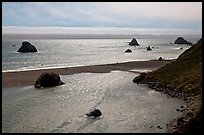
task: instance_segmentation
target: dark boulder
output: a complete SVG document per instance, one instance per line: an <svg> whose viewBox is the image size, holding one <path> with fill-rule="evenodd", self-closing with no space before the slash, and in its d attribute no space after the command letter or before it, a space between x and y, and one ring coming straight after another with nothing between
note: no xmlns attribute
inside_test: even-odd
<svg viewBox="0 0 204 135"><path fill-rule="evenodd" d="M17 52L23 52L21 53L32 52L37 52L37 50L35 46L30 43L26 41L25 40L22 44L22 45Z"/></svg>
<svg viewBox="0 0 204 135"><path fill-rule="evenodd" d="M151 51L152 50L150 46L148 46L146 50L149 51Z"/></svg>
<svg viewBox="0 0 204 135"><path fill-rule="evenodd" d="M146 77L146 73L141 73L141 74L133 79L134 84L135 83L139 83L142 82L145 78Z"/></svg>
<svg viewBox="0 0 204 135"><path fill-rule="evenodd" d="M95 108L96 109L94 109L85 115L89 116L98 117L102 115L102 114L100 110Z"/></svg>
<svg viewBox="0 0 204 135"><path fill-rule="evenodd" d="M50 87L56 86L64 84L66 84L60 80L60 76L55 73L50 73L44 72L46 73L41 73L40 77L37 79L34 86L35 86L35 88Z"/></svg>
<svg viewBox="0 0 204 135"><path fill-rule="evenodd" d="M129 49L128 49L124 52L127 53L131 53L133 51Z"/></svg>
<svg viewBox="0 0 204 135"><path fill-rule="evenodd" d="M159 59L159 61L163 60L162 57L159 57L158 61Z"/></svg>
<svg viewBox="0 0 204 135"><path fill-rule="evenodd" d="M192 45L192 43L187 41L182 37L178 37L175 41L174 44L183 44Z"/></svg>
<svg viewBox="0 0 204 135"><path fill-rule="evenodd" d="M139 46L139 45L136 39L134 37L131 42L128 44L131 46Z"/></svg>

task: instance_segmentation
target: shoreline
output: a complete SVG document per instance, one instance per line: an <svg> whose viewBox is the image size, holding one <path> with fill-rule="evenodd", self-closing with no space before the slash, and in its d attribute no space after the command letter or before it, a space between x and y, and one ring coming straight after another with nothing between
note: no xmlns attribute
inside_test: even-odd
<svg viewBox="0 0 204 135"><path fill-rule="evenodd" d="M129 72L138 73L142 73L138 71L130 71L133 70L155 70L173 61L174 60L161 60L163 61L155 60L150 60L148 61L135 61L120 63L105 64L101 65L81 66L74 67L60 68L44 69L28 71L5 72L2 72L2 88L17 87L30 85L34 85L35 82L42 72L52 72L56 73L60 75L68 75L82 73L108 73L115 70L125 71Z"/></svg>

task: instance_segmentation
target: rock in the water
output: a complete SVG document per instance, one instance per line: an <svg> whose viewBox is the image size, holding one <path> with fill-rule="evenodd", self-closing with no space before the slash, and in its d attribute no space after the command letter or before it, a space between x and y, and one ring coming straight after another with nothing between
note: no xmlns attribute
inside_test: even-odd
<svg viewBox="0 0 204 135"><path fill-rule="evenodd" d="M98 109L94 109L85 115L89 116L98 117L102 115L101 111Z"/></svg>
<svg viewBox="0 0 204 135"><path fill-rule="evenodd" d="M163 60L162 57L159 57L158 61L159 59L159 61Z"/></svg>
<svg viewBox="0 0 204 135"><path fill-rule="evenodd" d="M131 46L139 46L139 45L136 39L134 37L131 42L128 44Z"/></svg>
<svg viewBox="0 0 204 135"><path fill-rule="evenodd" d="M22 45L17 52L23 52L21 53L32 52L37 52L37 50L35 46L30 43L26 41L25 40L22 44Z"/></svg>
<svg viewBox="0 0 204 135"><path fill-rule="evenodd" d="M56 86L64 84L66 84L60 80L60 76L55 73L50 73L44 72L46 73L42 73L38 79L36 81L34 87L35 85L35 88L50 87Z"/></svg>
<svg viewBox="0 0 204 135"><path fill-rule="evenodd" d="M152 50L150 46L148 46L146 50L149 51L151 51Z"/></svg>
<svg viewBox="0 0 204 135"><path fill-rule="evenodd" d="M187 41L182 37L178 37L175 41L174 44L183 44L192 45L192 43Z"/></svg>
<svg viewBox="0 0 204 135"><path fill-rule="evenodd" d="M133 50L128 49L124 52L129 53L133 52L131 51Z"/></svg>

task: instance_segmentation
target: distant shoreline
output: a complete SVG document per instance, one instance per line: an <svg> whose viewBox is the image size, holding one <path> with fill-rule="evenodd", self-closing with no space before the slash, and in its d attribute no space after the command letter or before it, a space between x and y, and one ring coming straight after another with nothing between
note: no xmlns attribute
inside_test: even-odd
<svg viewBox="0 0 204 135"><path fill-rule="evenodd" d="M10 72L2 72L2 88L27 86L28 85L34 85L35 82L42 72L52 72L56 73L60 75L68 75L80 73L108 73L115 70L126 71L128 72L141 73L136 71L130 71L133 70L155 70L169 63L174 60L161 60L163 61L155 60L150 60L148 61L134 61L122 63L105 64L101 65L82 66L78 67L57 68L55 69L44 69L28 71Z"/></svg>

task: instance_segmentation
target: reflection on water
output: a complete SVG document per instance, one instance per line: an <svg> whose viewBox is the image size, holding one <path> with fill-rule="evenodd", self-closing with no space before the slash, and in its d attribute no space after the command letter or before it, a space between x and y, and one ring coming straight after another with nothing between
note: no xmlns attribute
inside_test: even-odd
<svg viewBox="0 0 204 135"><path fill-rule="evenodd" d="M165 132L167 123L174 118L182 114L176 111L177 108L184 104L184 102L175 98L167 98L167 96L150 89L143 85L132 83L132 79L138 74L127 72L118 72L105 73L101 74L95 73L86 73L61 76L62 80L67 84L51 88L36 89L32 86L11 88L2 88L2 132L52 132L56 133L81 132L128 132L142 133L149 132ZM101 110L102 116L95 118L86 117L86 113L93 108L97 108ZM158 124L162 129L157 128Z"/></svg>
<svg viewBox="0 0 204 135"><path fill-rule="evenodd" d="M172 37L165 37L163 36L155 38L156 37L143 38L137 39L140 45L136 47L127 45L131 39L70 39L43 39L27 40L32 44L38 49L38 53L18 53L17 51L21 46L24 40L20 39L2 39L2 71L25 71L30 70L54 68L65 67L72 67L81 66L106 64L115 63L119 62L119 63L131 61L143 61L157 59L161 57L164 59L175 59L190 46L184 45L186 44L180 45L169 44L169 42L173 42L177 37L176 35ZM193 43L197 42L197 36L193 37L191 35L191 39L187 40ZM150 51L146 51L147 46L155 47ZM124 50L131 49L132 53L127 54ZM16 44L15 48L12 44ZM179 49L181 47L184 49Z"/></svg>

